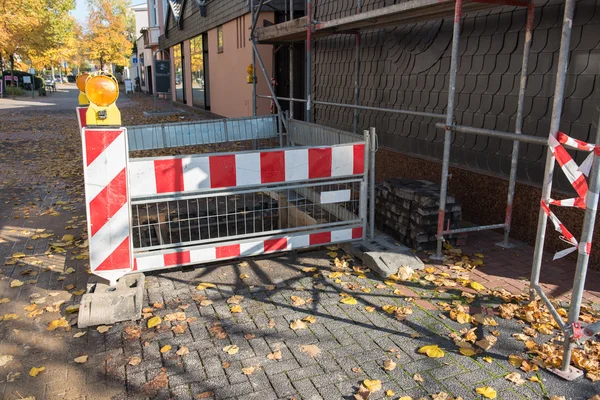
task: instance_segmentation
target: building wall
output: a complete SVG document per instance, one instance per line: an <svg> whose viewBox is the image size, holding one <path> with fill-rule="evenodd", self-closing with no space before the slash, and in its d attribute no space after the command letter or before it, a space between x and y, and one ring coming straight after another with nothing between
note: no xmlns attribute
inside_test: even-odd
<svg viewBox="0 0 600 400"><path fill-rule="evenodd" d="M251 24L251 17L249 13L222 25L223 31L223 52L219 54L217 47L217 28L208 31L209 67L209 76L211 112L227 117L252 116L252 85L246 82L247 73L246 71L252 60L252 46L248 39L248 30ZM267 71L272 72L272 46L259 46L259 50ZM263 73L257 69L257 93L266 95L269 91ZM257 99L257 115L269 114L270 102L266 99ZM260 16L266 20L273 21L273 13L265 13Z"/></svg>
<svg viewBox="0 0 600 400"><path fill-rule="evenodd" d="M452 18L417 24L409 24L362 34L360 105L441 113L446 112L452 31ZM460 40L460 57L456 87L456 120L459 124L506 131L514 131L526 16L523 8L505 7L463 16ZM457 134L453 136L449 190L462 201L464 218L480 225L503 222L512 143L482 136ZM600 96L600 0L579 0L576 5L562 119L559 129L572 137L589 142L594 141ZM377 155L377 180L395 176L440 181L443 140L443 131L435 127L436 120L389 113L360 111L359 129L376 127L382 149ZM561 1L536 1L534 28L524 112L524 134L548 137L564 8ZM354 103L354 38L347 35L316 40L313 45L312 86L314 100ZM535 242L546 151L545 146L520 144L518 180L514 207L512 237L530 243ZM313 113L315 122L351 131L353 127L353 110L316 105ZM354 14L355 2L351 0L320 0L315 8L315 19L323 21ZM580 234L583 212L576 209L557 209L557 214L577 238ZM573 197L573 190L558 166L554 175L554 198ZM549 222L547 250L565 249ZM365 11L400 1L365 0ZM600 269L600 254L592 252L591 268ZM571 152L579 164L588 155L583 152ZM600 245L600 229L597 222L594 248Z"/></svg>

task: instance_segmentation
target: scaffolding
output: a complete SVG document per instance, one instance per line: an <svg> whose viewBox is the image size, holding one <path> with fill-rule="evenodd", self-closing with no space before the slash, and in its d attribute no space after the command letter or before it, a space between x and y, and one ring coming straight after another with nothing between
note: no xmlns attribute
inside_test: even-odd
<svg viewBox="0 0 600 400"><path fill-rule="evenodd" d="M294 98L292 90L289 97L277 97L273 88L269 85L271 96L257 95L254 91L256 97L272 99L281 114L280 100L289 101L291 110L294 102L306 103L306 121L311 122L312 105L324 105L354 109L354 133L358 132L359 110L379 111L434 118L443 122L436 123L437 128L444 130L444 139L437 234L437 247L434 259L443 260L443 243L449 235L476 231L504 229L504 239L497 245L506 249L514 246L509 242L520 142L548 146L532 271L530 289L530 300L534 300L537 294L546 305L565 334L563 363L561 369L553 371L567 380L571 380L581 376L581 372L570 365L571 350L579 328L578 322L586 274L600 188L599 159L600 151L595 152L589 178L589 188L587 195L579 198L585 205L579 207L585 210L585 218L580 243L576 241L578 253L572 300L566 324L539 285L539 281L547 220L550 215L546 209L548 204L557 204L550 198L554 166L557 159L551 145L559 135L559 124L561 119L575 0L565 0L558 66L556 78L549 139L522 134L529 59L533 34L535 3L531 0L410 0L394 5L363 12L361 0L357 0L356 14L327 21L315 21L312 14L313 0L306 0L306 17L293 19L293 0L290 0L290 18L285 22L262 28L255 27L264 0L250 0L254 23L252 27L250 41L268 84L269 78L257 50L257 44L290 45L298 41L306 41L306 99ZM361 31L439 19L453 17L453 29L447 106L445 114L364 106L359 105L360 89L360 53ZM460 34L463 13L489 9L501 6L526 7L526 26L514 133L458 125L454 118ZM445 207L447 195L452 137L455 132L493 137L513 142L505 218L504 222L481 226L453 229L445 228ZM313 100L311 93L311 40L340 34L355 35L356 46L354 104L337 103ZM586 148L600 149L600 121L595 142ZM293 82L292 50L290 52L290 88Z"/></svg>

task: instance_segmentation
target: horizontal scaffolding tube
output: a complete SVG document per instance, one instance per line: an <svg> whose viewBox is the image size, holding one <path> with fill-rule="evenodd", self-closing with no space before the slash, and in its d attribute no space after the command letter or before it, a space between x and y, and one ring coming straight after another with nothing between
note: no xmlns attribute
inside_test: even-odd
<svg viewBox="0 0 600 400"><path fill-rule="evenodd" d="M492 130L481 128L477 128L459 125L454 125L451 127L451 131L474 134L479 134L485 136L496 137L502 139L512 140L522 142L547 146L548 144L548 139L530 135L516 134L515 133ZM436 123L436 128L445 129L446 125L442 123Z"/></svg>
<svg viewBox="0 0 600 400"><path fill-rule="evenodd" d="M362 106L350 104L338 103L319 101L314 101L314 100L310 103L317 105L324 105L340 107L344 107L363 110L372 111L388 112L409 115L434 118L443 119L445 118L445 114L441 114L425 112L414 111L383 108L376 107ZM308 100L292 98L277 97L278 100L290 101L299 102L305 102ZM256 96L262 98L272 99L272 96L260 95Z"/></svg>
<svg viewBox="0 0 600 400"><path fill-rule="evenodd" d="M556 323L558 324L561 331L564 331L565 327L563 320L554 307L540 286L534 283L532 286L546 305L550 312L553 316Z"/></svg>
<svg viewBox="0 0 600 400"><path fill-rule="evenodd" d="M442 231L443 236L444 235L462 233L480 231L486 230L501 229L505 227L505 226L504 222L500 224L486 225L478 226L463 228L447 230Z"/></svg>

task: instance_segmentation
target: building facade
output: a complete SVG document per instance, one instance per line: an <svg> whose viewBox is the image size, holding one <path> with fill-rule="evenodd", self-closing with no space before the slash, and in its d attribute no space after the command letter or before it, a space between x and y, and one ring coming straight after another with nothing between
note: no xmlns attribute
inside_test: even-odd
<svg viewBox="0 0 600 400"><path fill-rule="evenodd" d="M213 113L227 117L236 117L253 115L253 85L247 82L247 67L252 64L252 45L249 40L251 23L251 12L248 0L216 1L199 1L168 0L166 9L164 31L160 38L160 48L169 50L171 59L172 73L173 100L178 103L209 110ZM267 71L272 75L274 66L273 46L262 46L258 47ZM256 99L257 115L271 113L271 101L264 99ZM269 95L266 81L261 71L257 69L257 94ZM261 24L275 23L275 14L272 8L265 8L266 12L260 14Z"/></svg>

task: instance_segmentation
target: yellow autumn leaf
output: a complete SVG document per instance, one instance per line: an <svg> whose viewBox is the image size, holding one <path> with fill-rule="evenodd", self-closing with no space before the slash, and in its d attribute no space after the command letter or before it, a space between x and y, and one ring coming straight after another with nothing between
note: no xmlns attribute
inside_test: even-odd
<svg viewBox="0 0 600 400"><path fill-rule="evenodd" d="M361 291L365 293L370 293L371 291L371 289L370 288L362 287L361 286Z"/></svg>
<svg viewBox="0 0 600 400"><path fill-rule="evenodd" d="M459 312L457 315L456 320L458 323L463 324L470 323L472 319L470 314L462 312Z"/></svg>
<svg viewBox="0 0 600 400"><path fill-rule="evenodd" d="M293 330L307 329L305 328L307 327L305 322L299 319L295 320L290 323L290 328Z"/></svg>
<svg viewBox="0 0 600 400"><path fill-rule="evenodd" d="M54 320L49 323L48 322L47 329L49 331L53 331L57 329L58 328L65 327L63 328L69 327L69 323L67 322L65 318L59 318L61 319Z"/></svg>
<svg viewBox="0 0 600 400"><path fill-rule="evenodd" d="M79 289L81 290L76 290L71 292L71 294L75 295L76 296L80 296L87 292L86 291L85 289Z"/></svg>
<svg viewBox="0 0 600 400"><path fill-rule="evenodd" d="M369 313L373 312L377 309L375 307L369 306L365 306L365 311Z"/></svg>
<svg viewBox="0 0 600 400"><path fill-rule="evenodd" d="M12 258L22 258L26 257L26 254L21 252L17 252L19 253L14 253L12 256Z"/></svg>
<svg viewBox="0 0 600 400"><path fill-rule="evenodd" d="M33 377L36 377L39 373L44 371L45 369L45 367L41 366L43 367L32 367L29 372L29 375Z"/></svg>
<svg viewBox="0 0 600 400"><path fill-rule="evenodd" d="M508 362L512 365L519 368L524 360L521 356L511 354L511 355L508 356Z"/></svg>
<svg viewBox="0 0 600 400"><path fill-rule="evenodd" d="M13 288L22 286L25 283L17 279L15 279L10 282L10 287Z"/></svg>
<svg viewBox="0 0 600 400"><path fill-rule="evenodd" d="M242 307L239 305L235 305L230 308L231 313L241 313L242 311Z"/></svg>
<svg viewBox="0 0 600 400"><path fill-rule="evenodd" d="M419 348L418 352L426 355L431 358L440 358L444 357L445 352L441 349L440 349L438 345L427 345L420 348Z"/></svg>
<svg viewBox="0 0 600 400"><path fill-rule="evenodd" d="M9 313L11 314L6 314L3 316L3 320L7 321L11 320L15 320L19 318L19 316L18 315L14 313ZM2 320L1 318L0 321Z"/></svg>
<svg viewBox="0 0 600 400"><path fill-rule="evenodd" d="M476 354L476 352L474 349L468 348L460 348L459 351L462 354L466 356L472 356Z"/></svg>
<svg viewBox="0 0 600 400"><path fill-rule="evenodd" d="M395 392L393 390L389 389L386 392L386 396L391 397L395 395Z"/></svg>
<svg viewBox="0 0 600 400"><path fill-rule="evenodd" d="M215 288L216 286L215 284L209 283L201 283L195 288L198 290L205 290L207 288Z"/></svg>
<svg viewBox="0 0 600 400"><path fill-rule="evenodd" d="M108 326L103 325L99 326L98 326L96 330L100 333L105 333L109 331L112 326Z"/></svg>
<svg viewBox="0 0 600 400"><path fill-rule="evenodd" d="M338 255L338 253L333 251L331 251L327 253L328 256L332 258L336 258Z"/></svg>
<svg viewBox="0 0 600 400"><path fill-rule="evenodd" d="M483 360L484 361L488 363L492 363L493 360L492 357L487 356L482 358Z"/></svg>
<svg viewBox="0 0 600 400"><path fill-rule="evenodd" d="M368 379L363 381L363 384L369 391L374 392L378 391L382 389L382 385L380 380L368 380Z"/></svg>
<svg viewBox="0 0 600 400"><path fill-rule="evenodd" d="M246 279L250 277L248 276L250 275L243 273L239 275L240 280L241 279Z"/></svg>
<svg viewBox="0 0 600 400"><path fill-rule="evenodd" d="M73 360L77 363L83 363L87 362L88 358L88 355L84 355L79 357L78 357Z"/></svg>
<svg viewBox="0 0 600 400"><path fill-rule="evenodd" d="M161 324L162 322L162 321L161 317L157 316L154 316L147 321L147 324L148 328L152 328Z"/></svg>
<svg viewBox="0 0 600 400"><path fill-rule="evenodd" d="M233 355L239 352L239 347L236 345L228 345L223 348L223 351L231 355Z"/></svg>
<svg viewBox="0 0 600 400"><path fill-rule="evenodd" d="M480 291L485 290L485 286L477 282L473 281L470 284L471 288L473 288L475 290Z"/></svg>
<svg viewBox="0 0 600 400"><path fill-rule="evenodd" d="M331 272L328 276L328 278L334 279L339 278L344 275L343 274L342 272Z"/></svg>
<svg viewBox="0 0 600 400"><path fill-rule="evenodd" d="M79 311L80 305L78 304L74 305L71 305L66 307L65 311L68 313L74 313Z"/></svg>
<svg viewBox="0 0 600 400"><path fill-rule="evenodd" d="M318 269L315 267L306 267L302 268L302 271L306 273L308 273L316 271Z"/></svg>
<svg viewBox="0 0 600 400"><path fill-rule="evenodd" d="M302 319L302 321L307 322L312 324L313 323L317 320L316 319L314 316L310 315Z"/></svg>
<svg viewBox="0 0 600 400"><path fill-rule="evenodd" d="M62 242L72 242L74 240L74 236L70 234L65 234L61 239Z"/></svg>
<svg viewBox="0 0 600 400"><path fill-rule="evenodd" d="M496 390L490 387L486 386L487 387L482 387L476 388L476 392L489 399L495 399L497 396Z"/></svg>
<svg viewBox="0 0 600 400"><path fill-rule="evenodd" d="M75 272L75 269L71 267L67 268L64 272L66 274L71 274Z"/></svg>
<svg viewBox="0 0 600 400"><path fill-rule="evenodd" d="M340 302L341 303L349 305L353 305L357 304L357 300L354 298L350 296L348 296L341 299Z"/></svg>
<svg viewBox="0 0 600 400"><path fill-rule="evenodd" d="M528 378L527 379L527 380L533 382L537 383L541 383L540 379L536 376L532 376Z"/></svg>
<svg viewBox="0 0 600 400"><path fill-rule="evenodd" d="M412 400L414 399L410 396L403 396L398 399L399 400Z"/></svg>
<svg viewBox="0 0 600 400"><path fill-rule="evenodd" d="M163 346L160 350L160 352L164 354L165 353L169 352L171 349L171 345L167 345Z"/></svg>
<svg viewBox="0 0 600 400"><path fill-rule="evenodd" d="M397 309L397 307L392 305L385 305L381 307L385 312L389 314L393 314Z"/></svg>

